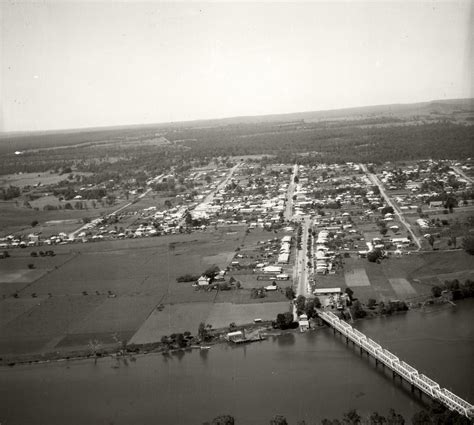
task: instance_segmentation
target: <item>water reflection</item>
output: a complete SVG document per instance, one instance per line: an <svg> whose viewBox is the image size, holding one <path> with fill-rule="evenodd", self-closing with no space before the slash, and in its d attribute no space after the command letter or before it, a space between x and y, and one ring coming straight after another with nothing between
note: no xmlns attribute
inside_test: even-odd
<svg viewBox="0 0 474 425"><path fill-rule="evenodd" d="M202 359L203 363L207 363L208 359L208 356L209 350L202 350L202 348L199 352L200 358Z"/></svg>
<svg viewBox="0 0 474 425"><path fill-rule="evenodd" d="M296 334L288 332L290 333L284 333L277 338L277 342L279 346L291 346L295 344L295 335Z"/></svg>

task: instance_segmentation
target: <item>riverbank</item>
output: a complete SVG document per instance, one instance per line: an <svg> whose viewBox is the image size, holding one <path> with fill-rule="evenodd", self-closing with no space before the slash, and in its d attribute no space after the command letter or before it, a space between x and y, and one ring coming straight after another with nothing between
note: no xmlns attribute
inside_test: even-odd
<svg viewBox="0 0 474 425"><path fill-rule="evenodd" d="M276 414L284 415L290 425L302 420L308 423L321 423L322 419L340 417L342 413L354 408L365 418L375 410L385 417L391 407L408 419L431 403L427 397L411 392L410 385L396 378L386 368L376 367L373 357L361 355L358 349L325 325L309 332L270 330L265 341L242 345L216 343L206 350L175 351L164 357L161 353L131 354L124 358L113 356L105 358L52 362L47 364L0 368L0 395L3 401L0 413L3 422L14 425L47 423L53 425L67 423L71 425L99 425L112 422L117 425L139 423L144 425L165 424L195 425L225 413L233 416L239 425L268 424L268 420ZM474 300L464 300L452 308L440 307L434 313L417 309L406 313L355 321L354 327L444 387L468 401L474 400L473 388L467 372L472 368Z"/></svg>
<svg viewBox="0 0 474 425"><path fill-rule="evenodd" d="M119 342L95 348L90 346L69 351L55 351L44 353L34 353L19 355L8 355L0 357L0 367L12 367L16 365L31 364L39 364L60 361L68 361L90 359L96 361L100 358L123 358L129 356L157 353L170 354L198 349L202 346L211 346L227 342L225 336L231 330L227 328L210 330L208 339L203 339L190 335L183 339L184 343L180 343L176 340L176 336L168 342L158 342L139 344L124 344ZM352 323L376 318L393 316L405 313L410 310L422 309L429 305L435 307L448 304L455 305L452 301L446 298L425 297L421 303L418 299L416 303L401 304L401 308L397 310L393 308L386 310L363 307L364 314L355 314L346 310L341 312L341 318ZM232 331L242 330L247 333L259 334L263 338L271 336L279 336L283 333L299 332L298 328L283 330L274 328L272 322L261 322L233 327ZM326 326L316 316L311 322L310 331Z"/></svg>
<svg viewBox="0 0 474 425"><path fill-rule="evenodd" d="M118 343L100 347L101 348L87 347L71 351L58 351L43 353L34 353L19 355L4 356L0 358L0 367L5 366L12 367L16 365L29 364L37 364L48 363L58 361L68 361L88 359L92 359L95 361L100 358L110 357L113 358L130 356L142 354L156 353L171 354L179 352L184 352L205 347L211 347L214 345L227 342L225 337L229 330L227 327L220 329L214 329L209 332L208 338L204 339L190 335L185 338L181 344L176 341L177 337L171 338L170 342L157 342L141 344L125 344ZM263 338L276 334L271 322L262 322L257 324L253 323L248 325L236 326L233 331L243 330L248 333L257 334L261 334Z"/></svg>

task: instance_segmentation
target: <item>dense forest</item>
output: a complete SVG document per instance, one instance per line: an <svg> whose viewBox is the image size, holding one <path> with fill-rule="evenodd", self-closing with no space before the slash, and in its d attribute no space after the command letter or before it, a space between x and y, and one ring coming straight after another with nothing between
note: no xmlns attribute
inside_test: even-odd
<svg viewBox="0 0 474 425"><path fill-rule="evenodd" d="M254 126L231 126L218 128L181 130L166 134L167 139L177 141L192 150L194 156L232 156L261 154L276 155L279 162L293 162L296 158L299 163L320 162L366 162L381 163L386 161L409 160L425 158L442 159L466 158L474 155L474 133L472 127L448 122L411 125L391 125L379 127L349 126L345 123L340 127L321 125L302 126L302 128L288 130L272 128L267 124L257 128L249 128ZM311 155L301 156L303 152Z"/></svg>
<svg viewBox="0 0 474 425"><path fill-rule="evenodd" d="M330 163L359 162L379 164L388 161L403 161L429 158L436 159L463 159L474 156L474 131L469 119L474 117L474 107L471 99L404 105L390 105L334 111L313 112L257 117L240 117L217 120L94 129L48 132L33 134L0 135L0 174L50 171L58 173L71 168L76 171L107 175L119 175L123 178L138 178L137 173L147 173L142 178L157 175L171 169L178 171L204 164L215 158L227 159L232 156L265 155L267 162L311 164L323 162Z"/></svg>

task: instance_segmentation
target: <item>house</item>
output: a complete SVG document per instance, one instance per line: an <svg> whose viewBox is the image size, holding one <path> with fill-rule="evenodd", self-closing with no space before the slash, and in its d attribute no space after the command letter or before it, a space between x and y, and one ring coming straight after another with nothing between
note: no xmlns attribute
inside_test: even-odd
<svg viewBox="0 0 474 425"><path fill-rule="evenodd" d="M441 208L443 206L443 202L441 201L432 201L429 203L429 207L432 208Z"/></svg>
<svg viewBox="0 0 474 425"><path fill-rule="evenodd" d="M342 294L341 288L318 288L314 290L313 293L316 296L323 296L338 295Z"/></svg>
<svg viewBox="0 0 474 425"><path fill-rule="evenodd" d="M282 272L282 267L280 266L265 266L267 267L263 267L263 269L262 269L264 273L274 273L281 274Z"/></svg>
<svg viewBox="0 0 474 425"><path fill-rule="evenodd" d="M241 331L234 331L236 332L231 332L227 333L226 338L229 342L233 342L237 343L245 340L245 336L243 332Z"/></svg>
<svg viewBox="0 0 474 425"><path fill-rule="evenodd" d="M287 264L289 261L289 253L281 253L278 257L277 263L278 262L280 264Z"/></svg>
<svg viewBox="0 0 474 425"><path fill-rule="evenodd" d="M299 316L299 320L298 321L300 332L304 332L308 330L309 330L310 326L308 318L306 314L303 314Z"/></svg>
<svg viewBox="0 0 474 425"><path fill-rule="evenodd" d="M201 276L197 281L198 286L206 286L210 284L210 278L205 276Z"/></svg>

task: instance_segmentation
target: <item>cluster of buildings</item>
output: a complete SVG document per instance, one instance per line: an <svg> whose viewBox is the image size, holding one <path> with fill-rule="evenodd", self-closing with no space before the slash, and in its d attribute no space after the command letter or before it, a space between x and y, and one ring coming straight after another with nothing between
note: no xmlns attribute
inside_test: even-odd
<svg viewBox="0 0 474 425"><path fill-rule="evenodd" d="M289 177L288 167L281 166L269 167L265 169L255 166L245 164L236 170L224 187L218 187L214 193L205 197L202 202L191 211L192 219L203 219L218 223L243 223L248 224L250 229L255 228L270 228L281 220L285 208Z"/></svg>
<svg viewBox="0 0 474 425"><path fill-rule="evenodd" d="M471 198L472 180L464 173L469 172L470 167L454 161L440 160L426 160L403 166L386 164L379 173L380 179L386 188L390 191L396 191L393 197L402 211L416 211L420 208L425 207L432 209L441 209L446 207L446 201L449 196L453 199L457 205L468 205L473 203Z"/></svg>

